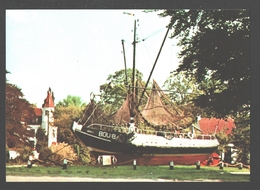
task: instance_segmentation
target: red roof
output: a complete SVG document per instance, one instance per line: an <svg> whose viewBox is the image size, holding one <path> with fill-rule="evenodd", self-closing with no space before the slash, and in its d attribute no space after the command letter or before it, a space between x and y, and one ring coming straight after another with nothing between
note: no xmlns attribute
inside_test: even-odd
<svg viewBox="0 0 260 190"><path fill-rule="evenodd" d="M35 115L38 116L42 116L42 109L40 108L34 108Z"/></svg>
<svg viewBox="0 0 260 190"><path fill-rule="evenodd" d="M49 87L49 90L47 92L47 96L45 100L44 101L44 105L43 103L42 107L54 107L52 108L56 107L54 105L54 98L53 93Z"/></svg>
<svg viewBox="0 0 260 190"><path fill-rule="evenodd" d="M213 118L201 118L200 123L199 121L200 127L200 128L204 134L211 134L215 132L216 129L216 133L219 133L221 131L225 131L226 134L230 134L231 133L233 128L235 128L234 120L231 118L226 119L228 120Z"/></svg>

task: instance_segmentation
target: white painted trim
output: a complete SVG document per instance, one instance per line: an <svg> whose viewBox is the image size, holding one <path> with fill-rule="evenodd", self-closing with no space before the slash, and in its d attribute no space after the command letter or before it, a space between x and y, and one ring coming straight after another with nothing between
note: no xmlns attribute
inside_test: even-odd
<svg viewBox="0 0 260 190"><path fill-rule="evenodd" d="M89 134L79 130L75 129L75 131L77 131L83 134L96 138L104 141L111 142L111 140L101 138L94 135Z"/></svg>

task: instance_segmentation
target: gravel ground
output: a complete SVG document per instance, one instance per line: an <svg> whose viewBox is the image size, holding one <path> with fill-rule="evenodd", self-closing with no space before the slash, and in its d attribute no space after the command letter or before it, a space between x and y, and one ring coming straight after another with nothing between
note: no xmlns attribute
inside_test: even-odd
<svg viewBox="0 0 260 190"><path fill-rule="evenodd" d="M193 180L195 181L187 180L180 180L174 179L176 180L157 179L112 179L94 178L90 178L70 177L54 177L44 176L40 177L20 176L6 176L6 182L222 182L219 180Z"/></svg>
<svg viewBox="0 0 260 190"><path fill-rule="evenodd" d="M51 177L47 176L37 177L19 176L6 176L6 182L164 182L168 181L169 182L173 182L172 180L156 179L157 180L147 179L114 179L108 178L110 179L96 178L70 177Z"/></svg>

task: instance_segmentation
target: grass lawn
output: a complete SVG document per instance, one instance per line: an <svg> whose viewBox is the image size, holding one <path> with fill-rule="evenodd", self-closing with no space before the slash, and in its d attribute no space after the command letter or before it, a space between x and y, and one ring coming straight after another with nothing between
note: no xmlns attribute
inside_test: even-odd
<svg viewBox="0 0 260 190"><path fill-rule="evenodd" d="M53 167L37 166L33 165L32 169L25 166L12 167L6 166L6 175L19 176L51 176L74 177L101 178L132 178L136 179L140 178L145 179L153 179L186 180L220 180L224 182L250 182L250 175L241 174L237 175L229 173L231 172L250 172L250 170L246 168L240 169L233 167L224 167L223 169L219 169L219 167L212 167L202 166L198 171L195 166L185 166L175 165L173 170L170 170L169 166L137 166L135 171L132 166L70 166L69 165L67 169L63 170L62 167L52 166Z"/></svg>

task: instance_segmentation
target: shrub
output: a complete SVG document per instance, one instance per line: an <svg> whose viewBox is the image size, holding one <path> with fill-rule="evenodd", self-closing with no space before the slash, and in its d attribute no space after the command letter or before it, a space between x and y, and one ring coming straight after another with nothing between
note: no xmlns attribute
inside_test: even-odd
<svg viewBox="0 0 260 190"><path fill-rule="evenodd" d="M51 159L56 163L62 163L63 159L65 159L65 158L70 162L74 162L78 160L78 158L77 154L72 146L67 144L68 143L59 143L56 145L52 145L50 148L51 151L53 155Z"/></svg>

